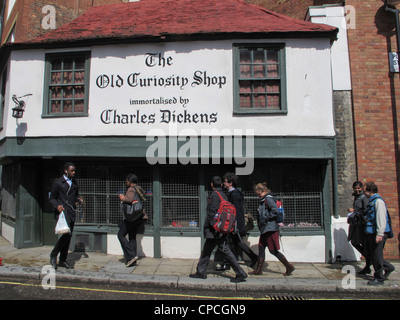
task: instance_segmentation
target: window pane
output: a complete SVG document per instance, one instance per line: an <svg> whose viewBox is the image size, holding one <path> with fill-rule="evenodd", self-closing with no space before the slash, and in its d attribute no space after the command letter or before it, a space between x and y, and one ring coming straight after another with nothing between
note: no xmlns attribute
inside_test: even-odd
<svg viewBox="0 0 400 320"><path fill-rule="evenodd" d="M85 93L84 88L83 86L77 86L76 88L75 86L75 91L74 98L78 98L83 99L85 97Z"/></svg>
<svg viewBox="0 0 400 320"><path fill-rule="evenodd" d="M250 78L251 76L251 69L250 65L241 65L240 68L240 77L243 78Z"/></svg>
<svg viewBox="0 0 400 320"><path fill-rule="evenodd" d="M61 84L61 72L53 72L51 75L51 84Z"/></svg>
<svg viewBox="0 0 400 320"><path fill-rule="evenodd" d="M280 91L280 82L278 81L269 81L267 84L267 92L270 93L279 93Z"/></svg>
<svg viewBox="0 0 400 320"><path fill-rule="evenodd" d="M279 75L279 67L276 63L276 65L268 65L267 68L268 77L271 78L277 78Z"/></svg>
<svg viewBox="0 0 400 320"><path fill-rule="evenodd" d="M72 105L73 107L73 103L72 100L64 100L63 103L63 110L61 110L65 113L71 113L73 110Z"/></svg>
<svg viewBox="0 0 400 320"><path fill-rule="evenodd" d="M67 58L69 59L65 59L64 64L64 70L73 70L73 65L74 59L72 58Z"/></svg>
<svg viewBox="0 0 400 320"><path fill-rule="evenodd" d="M75 61L75 70L80 69L85 69L85 58L83 57L77 57Z"/></svg>
<svg viewBox="0 0 400 320"><path fill-rule="evenodd" d="M251 82L249 81L241 81L240 84L240 93L250 93L251 91Z"/></svg>
<svg viewBox="0 0 400 320"><path fill-rule="evenodd" d="M66 87L65 89L64 87L63 94L63 98L73 98L73 87Z"/></svg>
<svg viewBox="0 0 400 320"><path fill-rule="evenodd" d="M263 65L254 65L254 78L265 78L265 66Z"/></svg>
<svg viewBox="0 0 400 320"><path fill-rule="evenodd" d="M267 54L268 58L268 63L279 63L278 56L278 51L276 50L268 50Z"/></svg>
<svg viewBox="0 0 400 320"><path fill-rule="evenodd" d="M254 51L254 61L252 62L257 63L265 63L265 57L264 50L262 49L257 49L257 51Z"/></svg>
<svg viewBox="0 0 400 320"><path fill-rule="evenodd" d="M254 94L254 108L266 108L266 95L260 95L256 94L255 96Z"/></svg>
<svg viewBox="0 0 400 320"><path fill-rule="evenodd" d="M253 92L259 93L260 92L264 92L264 93L266 92L265 83L263 82L254 82L253 87Z"/></svg>
<svg viewBox="0 0 400 320"><path fill-rule="evenodd" d="M73 72L64 72L63 75L63 84L72 84L72 78Z"/></svg>
<svg viewBox="0 0 400 320"><path fill-rule="evenodd" d="M77 71L76 73L75 71L74 83L76 84L80 84L84 83L85 79L85 72L83 71Z"/></svg>
<svg viewBox="0 0 400 320"><path fill-rule="evenodd" d="M53 88L51 90L51 99L61 99L61 88L57 87Z"/></svg>
<svg viewBox="0 0 400 320"><path fill-rule="evenodd" d="M242 94L240 96L240 107L243 108L250 108L252 107L251 102L251 95L249 94L246 95Z"/></svg>
<svg viewBox="0 0 400 320"><path fill-rule="evenodd" d="M268 105L268 109L280 109L280 96L278 95L268 95L268 100L267 98Z"/></svg>
<svg viewBox="0 0 400 320"><path fill-rule="evenodd" d="M243 64L249 63L251 62L250 55L250 51L247 49L241 49L240 52L240 63Z"/></svg>
<svg viewBox="0 0 400 320"><path fill-rule="evenodd" d="M61 59L55 59L57 60L53 60L51 63L51 70L61 70Z"/></svg>
<svg viewBox="0 0 400 320"><path fill-rule="evenodd" d="M84 112L84 100L75 100L74 103L75 103L74 108L74 112Z"/></svg>
<svg viewBox="0 0 400 320"><path fill-rule="evenodd" d="M51 108L50 112L53 113L57 113L61 112L61 101L57 100L55 101L51 101Z"/></svg>

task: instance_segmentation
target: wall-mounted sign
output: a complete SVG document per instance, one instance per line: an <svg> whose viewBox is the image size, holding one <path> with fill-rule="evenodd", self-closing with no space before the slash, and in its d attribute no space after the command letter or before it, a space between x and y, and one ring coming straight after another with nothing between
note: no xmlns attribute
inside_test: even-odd
<svg viewBox="0 0 400 320"><path fill-rule="evenodd" d="M390 52L389 54L390 72L399 73L400 69L399 68L399 57L398 53L394 52Z"/></svg>

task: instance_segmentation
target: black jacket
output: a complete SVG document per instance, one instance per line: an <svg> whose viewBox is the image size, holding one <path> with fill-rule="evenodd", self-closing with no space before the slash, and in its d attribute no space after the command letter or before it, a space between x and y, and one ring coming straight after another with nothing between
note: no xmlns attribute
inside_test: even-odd
<svg viewBox="0 0 400 320"><path fill-rule="evenodd" d="M203 232L204 234L204 238L212 239L215 238L216 232L212 225L213 219L216 214L218 211L221 202L220 198L217 193L218 192L224 200L227 200L226 196L223 191L222 188L217 188L217 189L213 191L209 198L207 208L207 212L204 224L204 228Z"/></svg>
<svg viewBox="0 0 400 320"><path fill-rule="evenodd" d="M236 214L237 230L241 233L246 232L245 220L244 211L244 198L243 194L240 190L236 189L234 189L228 193L228 201L232 203L235 206L236 210Z"/></svg>
<svg viewBox="0 0 400 320"><path fill-rule="evenodd" d="M56 179L53 183L49 200L55 211L54 211L57 218L59 213L57 209L59 205L63 206L65 210L64 213L68 224L75 222L76 212L75 214L76 207L75 203L78 202L79 196L79 189L77 183L73 179L70 187L64 177L60 178Z"/></svg>

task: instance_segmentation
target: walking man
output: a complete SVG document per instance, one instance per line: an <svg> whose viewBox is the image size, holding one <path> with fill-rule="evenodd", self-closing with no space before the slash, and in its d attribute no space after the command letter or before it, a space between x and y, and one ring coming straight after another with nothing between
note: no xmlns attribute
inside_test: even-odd
<svg viewBox="0 0 400 320"><path fill-rule="evenodd" d="M224 188L228 191L228 201L234 205L236 209L236 220L237 232L230 235L233 246L234 253L237 259L240 251L245 252L247 256L251 259L250 267L254 267L258 260L258 255L253 252L246 244L243 240L247 235L246 230L245 220L244 203L244 196L242 192L237 188L238 181L238 177L233 173L226 173L223 177L223 184ZM224 262L218 271L227 269L227 264Z"/></svg>
<svg viewBox="0 0 400 320"><path fill-rule="evenodd" d="M367 209L366 239L366 254L370 256L368 257L372 263L375 271L373 280L368 281L368 284L373 285L381 285L395 269L394 266L384 259L383 252L386 241L391 231L390 220L386 204L378 193L378 188L374 182L366 182L364 193L369 199L369 203Z"/></svg>
<svg viewBox="0 0 400 320"><path fill-rule="evenodd" d="M227 244L227 236L216 231L213 227L212 222L218 211L221 201L220 196L226 200L226 197L221 187L223 182L219 176L215 176L212 180L211 185L213 191L209 199L207 209L207 213L204 224L204 233L205 243L197 267L197 272L189 275L191 277L205 279L207 278L206 271L213 249L217 246L231 266L236 274L236 278L232 278L230 282L241 282L246 280L247 275L243 269L239 265L237 260Z"/></svg>
<svg viewBox="0 0 400 320"><path fill-rule="evenodd" d="M68 162L64 164L64 172L63 176L57 179L53 183L49 200L54 209L55 216L58 220L58 215L62 212L64 212L65 217L71 232L63 235L59 238L50 255L50 263L56 270L58 265L65 268L74 268L68 264L66 260L71 239L76 215L76 202L83 202L83 200L79 195L79 187L74 179L76 171L74 163ZM60 252L59 263L57 266L57 256Z"/></svg>

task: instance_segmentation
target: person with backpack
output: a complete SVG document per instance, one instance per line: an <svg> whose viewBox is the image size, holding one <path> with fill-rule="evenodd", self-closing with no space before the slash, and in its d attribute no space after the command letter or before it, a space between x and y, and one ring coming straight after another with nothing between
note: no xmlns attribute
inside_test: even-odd
<svg viewBox="0 0 400 320"><path fill-rule="evenodd" d="M366 232L366 252L370 259L374 268L374 276L373 280L368 281L368 285L382 285L388 277L395 269L393 265L384 259L383 252L387 239L393 237L393 232L391 226L390 216L386 204L382 198L378 193L378 188L374 182L366 182L364 193L369 199L369 203L367 209L367 220L365 232Z"/></svg>
<svg viewBox="0 0 400 320"><path fill-rule="evenodd" d="M244 196L242 192L237 188L238 180L238 176L233 173L227 172L223 177L223 184L224 188L228 191L228 201L232 203L236 209L236 232L229 235L230 238L231 248L237 259L240 251L245 252L247 256L251 259L250 267L254 268L258 260L258 255L253 252L246 244L243 240L247 235L246 227L245 223L244 200ZM222 265L215 270L220 271L229 269L228 263L225 260Z"/></svg>
<svg viewBox="0 0 400 320"><path fill-rule="evenodd" d="M267 187L266 183L258 183L254 188L254 190L261 200L259 206L258 213L258 225L260 232L258 247L259 247L259 258L255 270L248 273L254 275L261 275L263 272L263 267L265 259L265 250L267 246L270 253L276 257L286 268L284 276L290 276L296 268L292 264L288 262L284 255L280 252L279 237L279 228L277 220L278 214L277 200L275 196Z"/></svg>
<svg viewBox="0 0 400 320"><path fill-rule="evenodd" d="M211 253L216 246L218 247L236 274L236 278L233 278L229 281L237 283L245 281L247 274L240 266L237 260L227 244L227 234L215 230L220 228L217 223L218 219L218 214L221 213L221 205L225 204L227 201L226 197L221 187L223 182L219 176L212 177L211 187L213 191L209 198L207 208L207 212L204 224L203 230L205 241L203 249L197 266L196 273L188 275L192 278L207 279L206 271L210 260Z"/></svg>

